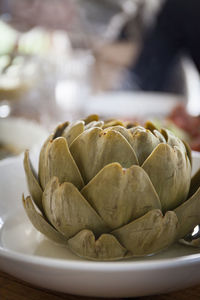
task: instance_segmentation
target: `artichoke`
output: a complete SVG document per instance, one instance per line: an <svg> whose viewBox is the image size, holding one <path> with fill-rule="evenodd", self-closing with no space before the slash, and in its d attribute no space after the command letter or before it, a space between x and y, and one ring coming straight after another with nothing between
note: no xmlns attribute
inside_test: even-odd
<svg viewBox="0 0 200 300"><path fill-rule="evenodd" d="M145 127L121 122L117 120L100 121L95 114L86 119L70 123L66 122L58 126L45 142L41 150L39 160L39 171L37 175L31 163L28 150L24 154L24 165L29 191L31 195L23 199L24 208L30 220L37 230L53 241L64 244L79 256L96 260L115 260L135 256L142 256L156 253L166 248L190 233L196 225L200 223L200 192L198 174L191 179L191 152L188 146L167 129L157 130L152 123L147 122Z"/></svg>

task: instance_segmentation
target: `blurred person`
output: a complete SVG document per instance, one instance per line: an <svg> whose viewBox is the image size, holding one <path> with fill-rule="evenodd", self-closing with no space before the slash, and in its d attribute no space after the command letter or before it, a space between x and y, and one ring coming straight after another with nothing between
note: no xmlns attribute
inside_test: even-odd
<svg viewBox="0 0 200 300"><path fill-rule="evenodd" d="M200 72L200 0L166 0L162 8L158 14L157 19L153 27L146 34L141 51L135 63L133 63L129 69L129 76L125 83L127 89L132 88L147 91L165 91L169 88L169 84L176 66L179 66L180 57L186 54L190 56L194 62L199 72Z"/></svg>

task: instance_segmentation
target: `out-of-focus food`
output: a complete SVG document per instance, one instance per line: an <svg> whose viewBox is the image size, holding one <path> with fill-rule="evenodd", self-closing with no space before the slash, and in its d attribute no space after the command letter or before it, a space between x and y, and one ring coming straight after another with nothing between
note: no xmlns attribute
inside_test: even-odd
<svg viewBox="0 0 200 300"><path fill-rule="evenodd" d="M27 148L32 149L38 145L40 146L41 143L48 134L45 128L33 121L27 120L20 118L13 118L0 118L0 158L1 160L9 157L18 155L24 152Z"/></svg>
<svg viewBox="0 0 200 300"><path fill-rule="evenodd" d="M188 141L192 149L196 151L200 151L200 116L191 116L187 111L185 106L180 104L175 107L169 115L168 114L167 120L170 120L176 126L182 130L188 137Z"/></svg>
<svg viewBox="0 0 200 300"><path fill-rule="evenodd" d="M5 158L17 155L20 153L20 150L18 149L12 145L6 144L0 142L0 160Z"/></svg>
<svg viewBox="0 0 200 300"><path fill-rule="evenodd" d="M22 61L19 63L12 62L12 65L7 66L5 71L1 70L2 71L0 75L0 100L20 100L23 95L34 83L34 74L26 74L27 68L27 64L23 62L23 58Z"/></svg>
<svg viewBox="0 0 200 300"><path fill-rule="evenodd" d="M134 256L142 256L156 253L168 247L191 232L196 225L200 223L200 212L198 208L200 204L200 172L191 180L191 154L190 147L167 129L158 130L151 122L147 122L145 127L132 125L118 120L101 121L95 114L85 119L71 123L67 122L60 124L44 143L40 153L39 162L39 172L37 176L29 158L29 151L25 152L24 165L29 191L31 196L23 197L24 208L30 220L36 229L55 242L66 245L79 256L95 260L116 260Z"/></svg>

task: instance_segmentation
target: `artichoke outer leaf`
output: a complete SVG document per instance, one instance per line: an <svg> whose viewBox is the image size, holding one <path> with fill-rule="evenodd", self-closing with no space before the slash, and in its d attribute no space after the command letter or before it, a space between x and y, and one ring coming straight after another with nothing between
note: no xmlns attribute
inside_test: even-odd
<svg viewBox="0 0 200 300"><path fill-rule="evenodd" d="M141 256L150 254L154 254L164 249L172 244L176 240L177 228L178 220L176 215L173 211L169 211L163 216L161 211L157 209L150 211L143 216L124 226L111 232L119 241L119 242L135 256Z"/></svg>
<svg viewBox="0 0 200 300"><path fill-rule="evenodd" d="M132 136L131 145L133 148L138 158L139 162L140 166L152 152L160 142L159 138L154 135L150 130L145 130L144 128L140 128L140 126L136 126L136 127L129 129L129 133L130 132Z"/></svg>
<svg viewBox="0 0 200 300"><path fill-rule="evenodd" d="M200 186L200 168L192 177L190 187L189 193L189 197L190 197L197 191Z"/></svg>
<svg viewBox="0 0 200 300"><path fill-rule="evenodd" d="M147 173L157 192L161 202L162 207L162 211L172 210L178 206L186 200L189 190L190 185L191 169L191 165L188 156L175 146L173 147L167 144L161 143L154 150L151 154L145 161L142 166L142 167Z"/></svg>
<svg viewBox="0 0 200 300"><path fill-rule="evenodd" d="M39 232L43 234L48 238L53 241L60 244L66 244L67 246L67 240L63 235L53 228L44 218L41 214L37 212L33 204L32 200L30 196L26 197L26 200L23 195L22 199L25 210L27 215L29 219L33 225Z"/></svg>
<svg viewBox="0 0 200 300"><path fill-rule="evenodd" d="M113 162L118 162L123 166L121 167L127 168L134 164L138 165L138 161L134 151L130 145L124 137L120 133L113 130L103 130L99 128L91 128L81 134L77 138L70 147L70 151L76 163L77 164L86 184L106 165Z"/></svg>
<svg viewBox="0 0 200 300"><path fill-rule="evenodd" d="M86 228L92 230L96 235L100 235L103 232L107 232L108 228L100 217L85 199L74 185L68 182L62 183L64 184L59 184L58 178L53 177L46 187L43 194L43 205L46 216L53 226L67 238L71 237L77 233L81 230Z"/></svg>
<svg viewBox="0 0 200 300"><path fill-rule="evenodd" d="M102 234L96 241L94 235L92 231L88 230L82 230L76 235L70 239L68 241L69 248L77 255L83 257L95 260L117 260L121 259L125 257L127 253L127 251L112 234Z"/></svg>
<svg viewBox="0 0 200 300"><path fill-rule="evenodd" d="M50 135L44 143L41 149L39 159L39 171L38 173L40 185L41 185L43 189L45 188L46 180L46 175L47 159L47 155L46 155L48 147L49 147L50 143L53 139L53 135L54 134Z"/></svg>
<svg viewBox="0 0 200 300"><path fill-rule="evenodd" d="M61 136L65 129L66 128L69 126L69 122L65 122L63 123L58 125L55 129L53 133L47 138L42 147L40 152L39 163L39 180L42 187L44 190L46 183L47 180L46 175L47 161L47 157L46 153L48 152L48 149L52 141L58 137Z"/></svg>
<svg viewBox="0 0 200 300"><path fill-rule="evenodd" d="M139 217L140 217L149 211L156 208L161 209L160 201L156 192L146 172L140 166L133 166L127 169L123 169L119 163L111 163L103 168L81 191L82 194L102 218L107 225L112 229L118 228Z"/></svg>
<svg viewBox="0 0 200 300"><path fill-rule="evenodd" d="M191 148L187 142L183 140L182 141L185 147L187 154L188 157L190 161L192 167L192 162L193 164L192 159L192 153Z"/></svg>
<svg viewBox="0 0 200 300"><path fill-rule="evenodd" d="M178 218L178 226L177 239L183 238L184 237L191 232L194 228L196 226L200 223L200 186L195 193L186 201L174 210Z"/></svg>
<svg viewBox="0 0 200 300"><path fill-rule="evenodd" d="M82 177L78 168L69 150L66 139L63 137L59 137L49 143L49 146L46 153L47 159L46 169L45 170L46 174L45 178L46 178L45 186L51 178L55 176L58 177L60 183L66 182L70 182L74 184L77 188L81 189L83 187L84 183Z"/></svg>
<svg viewBox="0 0 200 300"><path fill-rule="evenodd" d="M41 187L37 179L37 177L30 160L29 157L29 152L27 149L24 154L24 167L26 175L27 182L29 190L34 202L41 212L43 212L42 201L42 194L43 192Z"/></svg>
<svg viewBox="0 0 200 300"><path fill-rule="evenodd" d="M84 121L79 121L72 123L67 126L64 130L62 134L62 136L66 138L68 146L70 146L70 145L77 137L78 136L83 132L85 128L84 123Z"/></svg>

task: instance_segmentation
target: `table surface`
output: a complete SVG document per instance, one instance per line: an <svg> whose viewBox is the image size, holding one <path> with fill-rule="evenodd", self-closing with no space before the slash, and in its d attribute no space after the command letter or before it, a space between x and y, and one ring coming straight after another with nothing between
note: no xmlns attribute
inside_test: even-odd
<svg viewBox="0 0 200 300"><path fill-rule="evenodd" d="M59 293L38 288L33 286L28 283L23 282L3 272L0 272L0 300L36 300L40 299L45 300L59 300L63 299L76 300L96 300L101 298L75 296ZM133 299L150 300L200 300L200 285L195 287L194 287L180 291L167 294L160 295L135 298ZM115 298L115 300L122 300L122 298Z"/></svg>

